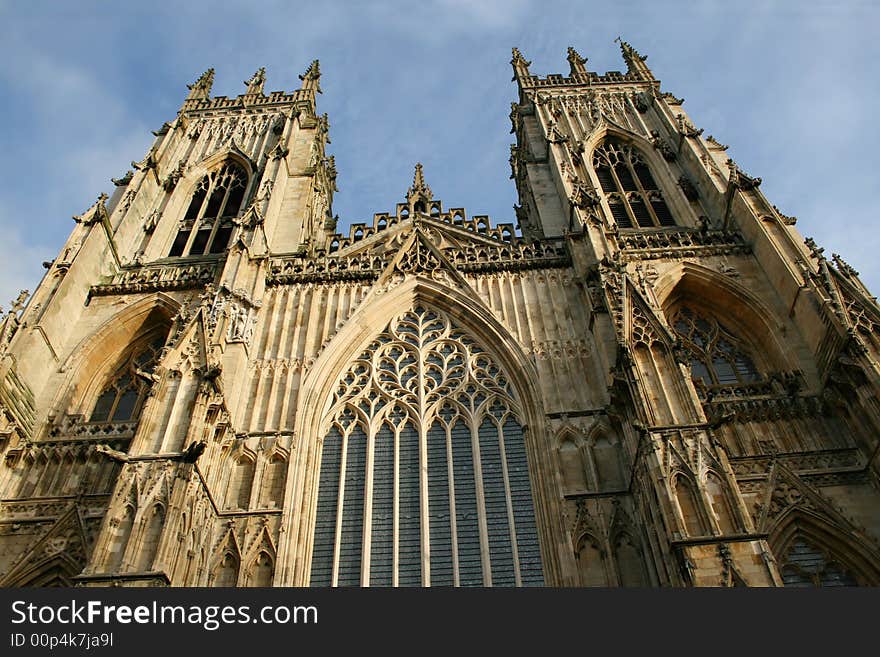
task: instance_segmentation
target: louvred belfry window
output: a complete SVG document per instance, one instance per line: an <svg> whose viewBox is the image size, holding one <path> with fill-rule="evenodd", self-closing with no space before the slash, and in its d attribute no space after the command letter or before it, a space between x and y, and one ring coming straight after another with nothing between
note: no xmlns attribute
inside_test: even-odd
<svg viewBox="0 0 880 657"><path fill-rule="evenodd" d="M847 568L801 536L797 536L790 546L780 566L780 571L785 587L834 587L857 586L858 582L854 576Z"/></svg>
<svg viewBox="0 0 880 657"><path fill-rule="evenodd" d="M520 407L509 380L492 356L440 311L418 307L395 318L353 363L339 382L325 419L310 579L312 586L524 586L544 584Z"/></svg>
<svg viewBox="0 0 880 657"><path fill-rule="evenodd" d="M199 182L194 191L186 214L180 225L178 233L169 253L169 257L174 257L188 255L192 256L221 253L227 248L233 227L232 219L238 216L243 202L248 180L248 176L243 168L229 161L217 169L210 172Z"/></svg>
<svg viewBox="0 0 880 657"><path fill-rule="evenodd" d="M706 386L720 386L737 385L756 382L761 378L750 356L739 344L738 340L722 325L713 317L700 314L688 307L684 306L676 311L672 319L672 326L691 355L692 376L695 381L699 381Z"/></svg>
<svg viewBox="0 0 880 657"><path fill-rule="evenodd" d="M158 337L142 348L133 350L132 354L114 374L98 398L89 420L91 422L131 422L136 420L139 416L150 387L143 375L150 373L157 363L159 354L165 341L163 336Z"/></svg>
<svg viewBox="0 0 880 657"><path fill-rule="evenodd" d="M634 148L617 140L607 140L593 152L593 166L609 206L612 215L619 228L645 228L677 225L642 155Z"/></svg>

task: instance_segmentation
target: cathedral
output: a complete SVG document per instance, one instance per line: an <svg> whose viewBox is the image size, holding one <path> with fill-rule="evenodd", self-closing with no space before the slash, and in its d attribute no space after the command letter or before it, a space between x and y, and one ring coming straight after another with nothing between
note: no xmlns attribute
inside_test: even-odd
<svg viewBox="0 0 880 657"><path fill-rule="evenodd" d="M534 75L522 53L513 49L511 178L518 194L514 223L497 223L435 199L421 164L397 206L338 232L332 205L338 172L326 151L330 121L315 108L321 73L315 60L295 91L266 92L261 68L235 98L211 95L213 69L194 81L176 117L161 126L148 153L81 215L33 294L23 291L0 322L0 586L144 587L391 586L722 587L726 586L880 586L880 309L851 266L804 237L712 136L705 136L631 45L620 42L625 72L593 73L570 47L567 74Z"/></svg>

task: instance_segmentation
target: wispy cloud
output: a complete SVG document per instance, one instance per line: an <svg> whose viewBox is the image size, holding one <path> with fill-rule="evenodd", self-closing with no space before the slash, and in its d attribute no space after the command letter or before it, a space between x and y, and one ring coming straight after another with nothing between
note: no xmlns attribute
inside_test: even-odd
<svg viewBox="0 0 880 657"><path fill-rule="evenodd" d="M8 311L10 300L15 298L21 290L26 289L32 292L45 271L41 263L53 259L56 254L55 250L45 246L35 245L20 217L11 213L4 205L0 204L0 224L3 228L3 237L0 241L0 264L2 271L0 278L0 306Z"/></svg>

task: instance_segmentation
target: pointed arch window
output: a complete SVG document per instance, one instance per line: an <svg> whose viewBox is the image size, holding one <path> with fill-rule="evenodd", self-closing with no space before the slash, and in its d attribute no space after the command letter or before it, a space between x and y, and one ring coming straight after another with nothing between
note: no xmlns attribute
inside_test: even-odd
<svg viewBox="0 0 880 657"><path fill-rule="evenodd" d="M738 339L712 316L702 314L684 305L673 314L671 322L674 329L691 356L692 375L695 382L699 381L705 386L722 386L739 385L758 382L761 378L750 355L743 347Z"/></svg>
<svg viewBox="0 0 880 657"><path fill-rule="evenodd" d="M831 556L827 554L803 536L797 535L787 550L780 569L783 582L786 587L827 587L858 586L858 582L855 576L842 564Z"/></svg>
<svg viewBox="0 0 880 657"><path fill-rule="evenodd" d="M669 226L675 226L676 223L658 187L642 154L632 146L615 139L608 139L597 148L593 155L593 166L613 217L619 228L645 228Z"/></svg>
<svg viewBox="0 0 880 657"><path fill-rule="evenodd" d="M223 165L204 176L195 187L188 209L169 253L169 257L206 255L222 253L227 247L233 228L233 220L241 210L248 181L248 175L242 167L231 161L226 161Z"/></svg>
<svg viewBox="0 0 880 657"><path fill-rule="evenodd" d="M139 349L134 349L129 357L116 371L98 398L89 419L90 422L132 422L138 419L149 390L150 386L144 375L152 371L158 361L159 354L165 342L165 333L155 337L145 346Z"/></svg>
<svg viewBox="0 0 880 657"><path fill-rule="evenodd" d="M319 480L310 580L312 586L486 586L543 585L543 574L520 408L509 379L491 355L440 311L418 307L395 318L350 367L337 386L326 415Z"/></svg>

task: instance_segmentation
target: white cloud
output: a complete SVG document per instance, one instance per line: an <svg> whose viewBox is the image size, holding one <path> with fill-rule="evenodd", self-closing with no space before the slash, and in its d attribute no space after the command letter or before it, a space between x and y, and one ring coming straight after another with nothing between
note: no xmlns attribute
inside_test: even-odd
<svg viewBox="0 0 880 657"><path fill-rule="evenodd" d="M451 12L450 14L461 27L470 31L477 29L494 29L515 27L520 21L527 8L535 5L527 0L437 0L435 4L442 12Z"/></svg>
<svg viewBox="0 0 880 657"><path fill-rule="evenodd" d="M33 292L45 272L40 263L53 259L55 255L49 247L33 244L31 239L23 236L21 231L16 227L15 217L11 216L7 208L0 205L0 223L3 227L3 238L0 242L0 269L3 273L0 277L0 304L5 310L9 310L9 301L17 297L19 292L24 289Z"/></svg>

